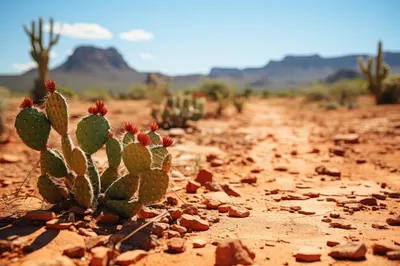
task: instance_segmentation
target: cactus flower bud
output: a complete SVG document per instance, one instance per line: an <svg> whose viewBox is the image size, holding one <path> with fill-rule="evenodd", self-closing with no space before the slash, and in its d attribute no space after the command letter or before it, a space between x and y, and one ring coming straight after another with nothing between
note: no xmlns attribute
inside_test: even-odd
<svg viewBox="0 0 400 266"><path fill-rule="evenodd" d="M152 143L150 137L145 133L140 133L137 135L137 139L143 146L147 146L151 144Z"/></svg>
<svg viewBox="0 0 400 266"><path fill-rule="evenodd" d="M89 113L93 115L94 115L98 113L98 111L97 107L89 107L88 110Z"/></svg>
<svg viewBox="0 0 400 266"><path fill-rule="evenodd" d="M126 122L124 125L124 129L129 132L133 135L135 135L138 131L138 127L134 125L130 122Z"/></svg>
<svg viewBox="0 0 400 266"><path fill-rule="evenodd" d="M109 132L108 135L109 138L113 138L113 133Z"/></svg>
<svg viewBox="0 0 400 266"><path fill-rule="evenodd" d="M56 89L56 84L54 80L47 80L45 83L45 87L48 92L53 93L54 93L54 92Z"/></svg>
<svg viewBox="0 0 400 266"><path fill-rule="evenodd" d="M153 130L153 132L157 130L158 128L158 124L155 122L154 122L150 124L150 128L152 132Z"/></svg>
<svg viewBox="0 0 400 266"><path fill-rule="evenodd" d="M170 147L173 143L173 139L172 139L169 137L165 136L161 139L163 140L159 143L165 147Z"/></svg>
<svg viewBox="0 0 400 266"><path fill-rule="evenodd" d="M106 107L103 107L103 108L99 110L99 113L103 116L105 116L107 114L108 110Z"/></svg>
<svg viewBox="0 0 400 266"><path fill-rule="evenodd" d="M33 106L33 100L31 98L27 97L26 96L20 104L19 107L22 109L29 108Z"/></svg>

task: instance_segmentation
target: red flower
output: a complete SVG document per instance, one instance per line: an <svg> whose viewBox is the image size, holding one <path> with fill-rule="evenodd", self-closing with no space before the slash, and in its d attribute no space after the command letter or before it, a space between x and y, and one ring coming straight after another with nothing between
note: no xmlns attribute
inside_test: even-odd
<svg viewBox="0 0 400 266"><path fill-rule="evenodd" d="M138 127L134 125L130 122L126 122L124 125L124 129L128 132L129 132L133 135L135 135L138 131Z"/></svg>
<svg viewBox="0 0 400 266"><path fill-rule="evenodd" d="M151 144L151 140L149 136L145 133L140 133L137 135L137 139L143 146L147 146Z"/></svg>
<svg viewBox="0 0 400 266"><path fill-rule="evenodd" d="M107 114L108 110L106 107L104 107L100 110L100 114L103 116L105 116Z"/></svg>
<svg viewBox="0 0 400 266"><path fill-rule="evenodd" d="M100 112L105 106L105 105L104 101L100 100L97 100L96 102L96 106Z"/></svg>
<svg viewBox="0 0 400 266"><path fill-rule="evenodd" d="M53 93L54 93L54 92L56 89L56 84L54 80L47 80L45 83L45 87L48 92Z"/></svg>
<svg viewBox="0 0 400 266"><path fill-rule="evenodd" d="M113 133L109 132L108 135L109 138L113 138Z"/></svg>
<svg viewBox="0 0 400 266"><path fill-rule="evenodd" d="M157 130L158 128L158 124L156 122L152 122L150 125L151 132L152 130L153 132Z"/></svg>
<svg viewBox="0 0 400 266"><path fill-rule="evenodd" d="M19 107L22 109L29 108L33 106L33 100L31 98L27 97L26 96L20 104Z"/></svg>
<svg viewBox="0 0 400 266"><path fill-rule="evenodd" d="M88 108L88 112L93 115L95 115L99 112L98 111L97 107L92 107L92 106Z"/></svg>
<svg viewBox="0 0 400 266"><path fill-rule="evenodd" d="M194 92L192 95L193 98L199 98L204 97L204 94L200 92Z"/></svg>
<svg viewBox="0 0 400 266"><path fill-rule="evenodd" d="M169 138L171 137L164 136L160 144L164 146L165 147L170 147L173 143L173 139Z"/></svg>

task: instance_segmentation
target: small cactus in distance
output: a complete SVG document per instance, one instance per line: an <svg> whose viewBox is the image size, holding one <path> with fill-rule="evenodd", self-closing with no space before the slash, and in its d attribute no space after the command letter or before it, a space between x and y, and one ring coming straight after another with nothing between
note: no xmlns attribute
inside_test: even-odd
<svg viewBox="0 0 400 266"><path fill-rule="evenodd" d="M173 95L168 95L159 108L153 108L151 114L157 123L157 124L166 129L175 127L184 128L188 126L187 122L190 120L193 121L197 121L204 117L205 113L206 98L202 94L198 93L194 93L191 95L185 95L181 94Z"/></svg>
<svg viewBox="0 0 400 266"><path fill-rule="evenodd" d="M82 118L77 125L76 134L78 146L74 146L68 133L68 106L64 97L56 89L56 82L47 80L45 86L48 93L45 105L46 114L37 109L30 98L25 98L20 105L21 110L16 118L15 127L22 141L29 147L40 152L41 173L37 184L39 192L46 201L52 204L58 204L68 199L85 208L106 208L117 213L122 217L129 218L136 214L144 204L148 204L160 200L164 195L168 187L172 157L167 148L173 144L173 140L166 136L162 137L157 133L158 126L155 122L151 124L148 132L139 132L138 128L131 123L124 123L125 133L122 140L115 137L110 131L110 126L108 121L105 117L108 111L103 101L97 101L95 106L88 107L88 115ZM105 146L109 167L100 175L91 156ZM47 142L52 127L61 137L62 153L56 149L48 149ZM128 170L128 174L120 176L119 170L122 160ZM66 186L61 186L63 180Z"/></svg>

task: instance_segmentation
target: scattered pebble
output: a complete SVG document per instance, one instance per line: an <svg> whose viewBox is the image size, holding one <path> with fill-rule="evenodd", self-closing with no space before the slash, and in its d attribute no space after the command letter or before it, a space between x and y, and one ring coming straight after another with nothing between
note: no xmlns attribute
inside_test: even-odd
<svg viewBox="0 0 400 266"><path fill-rule="evenodd" d="M142 250L133 250L120 254L115 260L116 264L123 266L127 266L136 263L142 259L147 256L147 252Z"/></svg>
<svg viewBox="0 0 400 266"><path fill-rule="evenodd" d="M200 183L192 180L189 180L186 186L186 192L189 193L196 193L197 191L197 189L199 189L201 185Z"/></svg>
<svg viewBox="0 0 400 266"><path fill-rule="evenodd" d="M188 230L199 231L205 231L209 229L209 223L199 217L187 214L183 214L179 221L179 224L184 227Z"/></svg>
<svg viewBox="0 0 400 266"><path fill-rule="evenodd" d="M350 260L356 260L364 258L367 251L367 249L364 243L347 243L349 244L338 245L334 247L333 248L329 253L328 255L335 259L339 259L339 260L343 259Z"/></svg>
<svg viewBox="0 0 400 266"><path fill-rule="evenodd" d="M311 262L320 261L321 259L321 255L322 255L320 250L316 248L312 247L305 247L294 253L294 257L296 258L296 261L305 262Z"/></svg>
<svg viewBox="0 0 400 266"><path fill-rule="evenodd" d="M229 239L220 242L217 244L215 260L215 266L222 266L245 265L253 265L254 263L255 253L251 251L247 246L243 244L241 240L237 239Z"/></svg>
<svg viewBox="0 0 400 266"><path fill-rule="evenodd" d="M249 216L250 214L250 212L248 210L233 206L229 208L228 215L230 217L244 218Z"/></svg>
<svg viewBox="0 0 400 266"><path fill-rule="evenodd" d="M184 252L186 248L185 244L185 240L184 239L175 237L176 238L172 238L167 241L168 251L170 253L180 253Z"/></svg>
<svg viewBox="0 0 400 266"><path fill-rule="evenodd" d="M205 185L208 182L212 182L213 180L213 174L209 171L204 169L200 169L195 180L197 182L201 184L201 185Z"/></svg>
<svg viewBox="0 0 400 266"><path fill-rule="evenodd" d="M36 210L34 211L30 211L26 213L24 217L26 220L39 221L48 221L56 218L56 216L54 212L42 210Z"/></svg>
<svg viewBox="0 0 400 266"><path fill-rule="evenodd" d="M206 246L207 243L208 242L202 239L194 239L193 242L193 248L202 248Z"/></svg>

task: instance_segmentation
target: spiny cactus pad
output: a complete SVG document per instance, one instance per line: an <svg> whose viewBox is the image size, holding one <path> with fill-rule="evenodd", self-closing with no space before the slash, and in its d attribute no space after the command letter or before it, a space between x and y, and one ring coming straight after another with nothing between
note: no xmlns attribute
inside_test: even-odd
<svg viewBox="0 0 400 266"><path fill-rule="evenodd" d="M65 190L60 187L53 182L48 175L41 175L38 179L37 185L38 187L39 192L44 199L48 202L52 204L56 204L62 202L65 198L66 200L66 195Z"/></svg>
<svg viewBox="0 0 400 266"><path fill-rule="evenodd" d="M106 143L106 150L109 166L109 167L114 168L118 168L121 162L121 157L122 149L120 144L118 140L112 137L113 138L109 138Z"/></svg>
<svg viewBox="0 0 400 266"><path fill-rule="evenodd" d="M148 204L160 200L165 194L168 188L169 182L169 177L164 171L160 170L147 170L139 175L141 180L139 190L139 201L143 204Z"/></svg>
<svg viewBox="0 0 400 266"><path fill-rule="evenodd" d="M42 152L41 155L41 163L43 167L51 176L58 177L64 177L68 174L68 170L63 157L57 150L53 149L49 149L47 150Z"/></svg>
<svg viewBox="0 0 400 266"><path fill-rule="evenodd" d="M137 175L142 172L146 170L151 169L150 168L152 161L151 154L147 147L144 146L139 143L132 143L127 146L124 149L122 157L125 165L128 170L131 174Z"/></svg>
<svg viewBox="0 0 400 266"><path fill-rule="evenodd" d="M150 148L150 149L152 156L152 163L151 167L153 168L157 168L161 169L162 168L162 164L165 158L168 153L168 151L165 147L161 146L157 146Z"/></svg>
<svg viewBox="0 0 400 266"><path fill-rule="evenodd" d="M115 212L120 216L124 218L129 218L137 214L140 210L142 206L142 204L135 199L129 201L127 200L107 200L106 205L106 207L110 210Z"/></svg>
<svg viewBox="0 0 400 266"><path fill-rule="evenodd" d="M127 175L121 177L111 184L105 193L107 198L112 199L124 200L128 200L132 198L134 194L137 190L139 181L139 177L135 175L131 174L125 174Z"/></svg>
<svg viewBox="0 0 400 266"><path fill-rule="evenodd" d="M110 185L116 180L118 179L118 170L115 168L107 168L102 174L100 178L101 180L101 189L103 192L107 190Z"/></svg>
<svg viewBox="0 0 400 266"><path fill-rule="evenodd" d="M30 107L24 109L20 111L16 118L15 125L18 134L22 141L29 147L35 150L42 150L45 148L50 132L51 128L50 123L46 116L37 109Z"/></svg>
<svg viewBox="0 0 400 266"><path fill-rule="evenodd" d="M100 177L98 171L98 170L92 159L90 155L87 155L86 158L87 158L88 170L88 176L92 186L94 198L97 199L98 196L101 188L101 184Z"/></svg>
<svg viewBox="0 0 400 266"><path fill-rule="evenodd" d="M75 178L74 189L74 197L76 202L81 206L85 208L89 208L92 204L94 196L93 195L93 190L89 179L85 176L78 176Z"/></svg>
<svg viewBox="0 0 400 266"><path fill-rule="evenodd" d="M71 163L70 161L70 166L75 173L79 176L81 176L85 175L88 168L87 164L87 160L85 155L82 150L78 148L74 148L72 152Z"/></svg>
<svg viewBox="0 0 400 266"><path fill-rule="evenodd" d="M81 148L85 153L92 154L98 151L106 142L108 138L108 134L110 129L110 126L106 118L100 115L90 115L85 117L78 123L77 128L76 135L78 143Z"/></svg>
<svg viewBox="0 0 400 266"><path fill-rule="evenodd" d="M166 173L167 175L170 171L172 166L172 156L173 155L169 154L164 158L164 160L162 164L162 171Z"/></svg>
<svg viewBox="0 0 400 266"><path fill-rule="evenodd" d="M72 152L74 147L71 139L69 135L67 134L66 134L61 137L61 144L62 152L64 156L64 158L69 166L71 166Z"/></svg>
<svg viewBox="0 0 400 266"><path fill-rule="evenodd" d="M64 135L67 134L68 130L68 109L67 104L65 99L60 93L56 92L52 93L51 93L47 99L46 104L46 112L47 116L50 121L52 126L60 135Z"/></svg>

